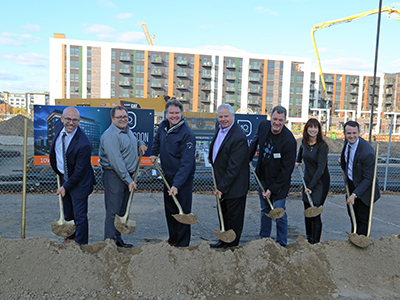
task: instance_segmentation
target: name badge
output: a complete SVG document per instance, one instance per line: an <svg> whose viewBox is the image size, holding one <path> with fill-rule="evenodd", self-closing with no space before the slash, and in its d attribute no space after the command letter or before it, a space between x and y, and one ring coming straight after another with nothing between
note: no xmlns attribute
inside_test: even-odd
<svg viewBox="0 0 400 300"><path fill-rule="evenodd" d="M275 159L277 158L281 158L281 154L279 153L274 153L273 155Z"/></svg>

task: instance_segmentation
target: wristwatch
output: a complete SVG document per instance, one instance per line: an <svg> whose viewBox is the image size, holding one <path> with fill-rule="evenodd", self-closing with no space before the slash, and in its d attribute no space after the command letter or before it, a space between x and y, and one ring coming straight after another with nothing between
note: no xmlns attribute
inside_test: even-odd
<svg viewBox="0 0 400 300"><path fill-rule="evenodd" d="M354 193L351 194L355 196L355 198L357 198L357 195Z"/></svg>

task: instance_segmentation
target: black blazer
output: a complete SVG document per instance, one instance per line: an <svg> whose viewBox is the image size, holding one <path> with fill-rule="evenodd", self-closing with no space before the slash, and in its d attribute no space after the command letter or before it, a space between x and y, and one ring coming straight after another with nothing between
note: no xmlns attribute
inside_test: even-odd
<svg viewBox="0 0 400 300"><path fill-rule="evenodd" d="M90 141L84 132L78 127L76 132L69 145L67 151L68 174L69 178L63 185L66 191L73 195L75 194L81 196L88 196L93 190L93 186L95 183L95 179L93 169L91 165L91 154L92 146ZM55 136L52 142L50 150L50 163L52 168L58 175L63 176L57 168L55 149L55 141L63 128L62 123L57 123L55 131Z"/></svg>
<svg viewBox="0 0 400 300"><path fill-rule="evenodd" d="M249 166L246 157L248 157L248 144L247 139L243 131L235 121L233 125L230 129L220 147L214 163L213 164L217 185L217 189L223 193L223 199L227 199L238 198L246 195L249 187ZM209 160L212 162L214 144L219 130L219 128L214 136L209 149Z"/></svg>
<svg viewBox="0 0 400 300"><path fill-rule="evenodd" d="M360 137L359 138L359 143L354 157L353 168L353 182L355 186L355 190L353 191L362 201L365 205L370 206L372 189L372 185L375 163L375 152L373 148L367 141ZM341 166L344 171L346 166L345 155L345 150L347 146L348 142L346 140L341 154ZM380 198L380 193L378 179L377 177L376 180L374 198L374 202Z"/></svg>
<svg viewBox="0 0 400 300"><path fill-rule="evenodd" d="M295 165L296 157L296 148L297 146L296 141L293 135L286 126L283 126L280 137L274 146L271 156L271 160L267 169L264 170L265 178L259 178L266 182L265 188L271 190L271 200L280 200L286 198L290 188L291 176ZM261 121L256 134L251 141L249 152L250 151L249 161L251 162L257 149L257 145L259 148L259 158L263 158L264 148L264 144L271 129L271 123L269 120ZM256 170L257 175L260 177L261 159L258 159Z"/></svg>

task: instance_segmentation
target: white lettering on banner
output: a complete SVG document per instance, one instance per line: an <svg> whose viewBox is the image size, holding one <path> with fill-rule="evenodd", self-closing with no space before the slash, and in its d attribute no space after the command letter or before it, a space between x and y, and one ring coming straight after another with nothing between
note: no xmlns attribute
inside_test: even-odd
<svg viewBox="0 0 400 300"><path fill-rule="evenodd" d="M133 132L133 135L138 139L136 140L144 141L142 142L148 143L149 141L149 132Z"/></svg>

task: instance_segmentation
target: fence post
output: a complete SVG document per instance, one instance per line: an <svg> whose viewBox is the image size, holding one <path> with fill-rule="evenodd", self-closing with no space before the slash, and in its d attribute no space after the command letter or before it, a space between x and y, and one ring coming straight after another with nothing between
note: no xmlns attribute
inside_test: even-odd
<svg viewBox="0 0 400 300"><path fill-rule="evenodd" d="M389 140L387 156L386 161L385 177L384 182L384 189L382 190L386 191L387 186L387 182L388 168L390 154L391 142L392 135L393 121L393 115L391 115L391 121L389 133Z"/></svg>

